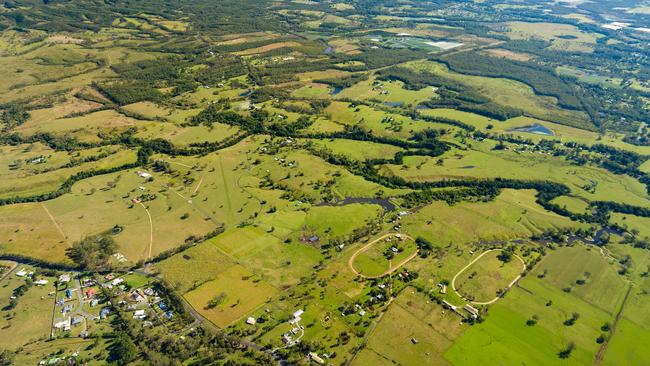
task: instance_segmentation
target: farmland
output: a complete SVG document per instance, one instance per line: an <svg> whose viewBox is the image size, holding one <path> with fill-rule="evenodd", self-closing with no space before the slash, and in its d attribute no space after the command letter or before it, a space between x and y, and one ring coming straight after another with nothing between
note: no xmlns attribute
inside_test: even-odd
<svg viewBox="0 0 650 366"><path fill-rule="evenodd" d="M647 5L639 0L510 2L398 1L343 2L228 0L78 2L12 0L0 3L0 119L0 347L0 365L70 364L109 365L472 365L645 365L649 363L650 219L650 154Z"/></svg>

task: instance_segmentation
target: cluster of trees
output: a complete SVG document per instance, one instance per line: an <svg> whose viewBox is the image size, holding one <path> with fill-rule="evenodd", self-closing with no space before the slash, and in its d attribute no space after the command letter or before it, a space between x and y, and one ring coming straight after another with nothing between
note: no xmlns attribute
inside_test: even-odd
<svg viewBox="0 0 650 366"><path fill-rule="evenodd" d="M70 258L82 268L90 270L101 270L107 268L110 258L116 251L118 247L114 240L110 235L104 234L89 236L79 241L74 243L72 247L68 249L67 253Z"/></svg>
<svg viewBox="0 0 650 366"><path fill-rule="evenodd" d="M26 122L30 117L29 113L23 104L16 102L12 102L4 105L0 105L0 107L3 111L0 120L4 125L4 130L9 130Z"/></svg>

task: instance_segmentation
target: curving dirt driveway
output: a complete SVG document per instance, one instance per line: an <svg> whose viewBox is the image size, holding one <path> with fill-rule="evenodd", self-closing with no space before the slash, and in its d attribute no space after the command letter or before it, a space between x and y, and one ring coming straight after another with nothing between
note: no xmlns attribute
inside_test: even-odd
<svg viewBox="0 0 650 366"><path fill-rule="evenodd" d="M482 302L472 301L468 300L457 291L455 284L457 277L466 270L472 265L486 254L495 251L502 249L491 249L487 250L474 259L459 271L456 274L453 278L451 284L453 290L461 299L466 300L473 304L478 305L487 305L492 304L497 301L501 297L497 296L491 300L486 302ZM520 273L504 290L504 292L508 290L522 277ZM513 256L517 258L521 262L522 266L522 274L526 267L524 260L516 254L513 253Z"/></svg>
<svg viewBox="0 0 650 366"><path fill-rule="evenodd" d="M380 241L388 237L395 236L398 234L405 238L411 240L415 240L408 235L400 233L387 233L372 241L356 251L350 258L348 261L348 266L352 272L359 276L363 278L370 279L380 278L385 276L393 272L410 261L418 255L419 251L417 250L410 256L395 266L389 266L390 268L385 272L379 275L375 276L367 276L362 274L355 269L353 265L354 261L358 255L368 250L371 246Z"/></svg>

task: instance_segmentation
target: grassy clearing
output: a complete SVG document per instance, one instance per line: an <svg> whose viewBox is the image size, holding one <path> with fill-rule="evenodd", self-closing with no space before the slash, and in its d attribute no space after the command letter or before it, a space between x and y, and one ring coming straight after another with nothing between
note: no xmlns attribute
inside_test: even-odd
<svg viewBox="0 0 650 366"><path fill-rule="evenodd" d="M446 77L471 86L476 91L498 104L505 106L515 106L529 114L541 119L555 121L563 124L575 126L589 126L585 113L564 110L558 106L555 98L536 95L534 91L527 85L517 81L503 78L494 78L461 74L450 71L444 64L428 61L414 61L403 65L414 71L425 71Z"/></svg>
<svg viewBox="0 0 650 366"><path fill-rule="evenodd" d="M572 194L588 201L601 200L613 200L641 206L648 206L647 193L644 186L632 177L615 175L599 167L574 165L560 157L529 151L521 152L512 150L506 151L493 151L494 142L473 142L471 150L462 150L452 149L437 159L415 156L405 157L403 165L386 165L386 174L394 174L408 179L425 181L474 177L490 178L537 179L547 179L565 184L572 190ZM592 192L584 187L592 185L596 188Z"/></svg>
<svg viewBox="0 0 650 366"><path fill-rule="evenodd" d="M313 266L318 262L320 255L318 250L303 243L283 243L276 237L258 228L250 226L240 229L231 230L213 239L214 243L229 256L233 258L253 273L277 288L294 284L303 276L311 272Z"/></svg>
<svg viewBox="0 0 650 366"><path fill-rule="evenodd" d="M413 106L423 101L433 98L436 94L433 88L428 87L418 90L412 90L404 89L404 84L400 81L395 81L379 82L373 77L369 78L341 91L335 98L345 98L357 100L377 100L381 103L393 103L406 106L410 105Z"/></svg>
<svg viewBox="0 0 650 366"><path fill-rule="evenodd" d="M417 248L415 244L411 239L404 242L400 242L393 240L393 242L380 241L371 246L363 252L358 253L352 265L356 271L363 275L371 277L379 276L388 271L394 270L397 266L416 252ZM396 248L401 251L394 253L392 248ZM391 259L388 258L386 253L390 253Z"/></svg>
<svg viewBox="0 0 650 366"><path fill-rule="evenodd" d="M115 167L134 162L137 159L136 152L132 150L111 148L104 148L102 152L95 150L97 154L90 153L87 155L99 155L104 152L114 151L114 153L98 160L79 164L68 168L60 168L64 164L64 159L68 162L75 158L74 155L66 157L64 153L40 154L47 160L44 164L43 169L39 171L41 164L33 161L21 164L24 168L11 170L2 176L5 178L0 184L0 198L28 196L51 192L57 190L63 182L73 175L79 172L95 169L102 169ZM12 164L16 162L17 158L11 157ZM48 161L48 156L52 157L53 161ZM47 150L41 150L43 153ZM57 161L61 163L57 165Z"/></svg>
<svg viewBox="0 0 650 366"><path fill-rule="evenodd" d="M202 315L218 326L223 327L235 321L269 300L278 290L257 278L250 272L240 265L233 265L216 276L214 280L207 282L184 295L193 307ZM208 302L221 293L225 294L221 303L213 308L208 308Z"/></svg>
<svg viewBox="0 0 650 366"><path fill-rule="evenodd" d="M454 364L490 364L502 362L510 364L521 364L581 365L591 364L600 345L595 341L601 332L600 328L605 322L610 322L613 316L601 307L620 302L625 289L619 277L613 283L609 274L613 269L598 253L590 252L583 247L561 248L551 253L502 300L492 307L485 321L473 327L460 338L444 356ZM568 293L561 290L567 280L575 281L575 276L582 273L586 267L591 269L593 278L584 286L592 286L584 291L572 291ZM568 358L562 359L558 355L571 341L576 346ZM575 311L580 316L572 326L563 324ZM536 325L527 325L527 321L535 315L538 319ZM543 269L548 269L548 273L542 278ZM474 352L476 348L481 348L483 352ZM581 264L585 259L589 263L584 266ZM606 272L602 276L594 271ZM577 269L572 268L578 263Z"/></svg>
<svg viewBox="0 0 650 366"><path fill-rule="evenodd" d="M386 364L422 365L426 364L449 365L448 361L443 358L443 354L451 347L453 343L469 326L460 323L460 318L452 312L446 311L436 304L429 302L426 298L410 287L403 290L383 316L379 324L370 337L367 346L355 361L353 365L365 365L368 360L381 360ZM417 339L417 344L412 343L412 339Z"/></svg>
<svg viewBox="0 0 650 366"><path fill-rule="evenodd" d="M394 146L370 142L339 139L331 139L329 140L308 140L318 146L323 146L329 149L336 154L342 154L354 159L362 161L369 159L384 158L391 158L398 152L404 150Z"/></svg>
<svg viewBox="0 0 650 366"><path fill-rule="evenodd" d="M498 291L507 287L522 271L522 264L518 259L514 258L510 261L505 263L498 258L500 251L493 251L486 254L459 275L456 279L455 283L457 291L470 300L480 302L486 302L491 300L498 296Z"/></svg>
<svg viewBox="0 0 650 366"><path fill-rule="evenodd" d="M603 36L596 33L587 33L572 25L566 24L539 22L541 23L513 22L508 23L509 29L507 34L510 39L542 39L551 42L551 48L562 51L583 52L591 52L598 38Z"/></svg>
<svg viewBox="0 0 650 366"><path fill-rule="evenodd" d="M176 255L155 265L156 270L168 281L181 292L185 292L215 278L215 277L235 263L227 256L214 244L213 240L209 240L182 252L182 254Z"/></svg>
<svg viewBox="0 0 650 366"><path fill-rule="evenodd" d="M45 279L50 282L44 286L31 286L18 300L17 306L13 309L0 311L2 315L0 319L0 348L12 350L29 342L47 338L50 332L54 299L48 295L54 288L54 278L41 276L40 279ZM7 306L14 289L25 283L25 279L12 275L0 285L0 308ZM28 271L35 270L30 267L19 265L18 270L24 268Z"/></svg>
<svg viewBox="0 0 650 366"><path fill-rule="evenodd" d="M402 219L403 230L415 237L422 236L441 246L454 243L465 243L483 240L505 240L525 236L542 231L548 228L580 226L581 225L568 219L546 211L536 203L534 198L535 192L528 190L505 190L493 202L479 203L461 203L454 206L450 206L443 202L435 202L422 208L417 215L408 215ZM465 266L461 265L456 270Z"/></svg>
<svg viewBox="0 0 650 366"><path fill-rule="evenodd" d="M621 214L619 213L612 213L610 221L619 225L626 228L631 231L637 231L640 237L650 237L650 218L638 217L639 216Z"/></svg>

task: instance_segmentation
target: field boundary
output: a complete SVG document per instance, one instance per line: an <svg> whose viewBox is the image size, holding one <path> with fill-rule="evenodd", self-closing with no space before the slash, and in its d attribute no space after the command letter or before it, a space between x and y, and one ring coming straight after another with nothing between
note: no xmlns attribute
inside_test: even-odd
<svg viewBox="0 0 650 366"><path fill-rule="evenodd" d="M390 274L396 270L410 261L418 255L419 251L417 248L414 253L399 263L397 265L393 266L389 264L389 269L385 272L379 275L373 276L368 276L361 273L356 270L353 265L355 260L358 255L366 251L372 246L376 243L388 237L400 235L410 240L414 240L412 237L406 234L396 233L388 233L383 235L372 241L356 251L352 255L348 261L348 266L354 274L363 278L370 279L374 279L383 277Z"/></svg>
<svg viewBox="0 0 650 366"><path fill-rule="evenodd" d="M479 302L470 300L464 297L457 289L455 283L458 276L464 272L476 262L485 255L491 252L496 251L501 249L490 249L485 251L468 263L468 264L455 274L451 282L452 287L455 293L462 299L476 305L489 305L494 303L500 299L500 296L496 296L495 298L489 301L485 302ZM522 263L522 272L509 283L504 289L504 291L508 291L518 281L522 278L522 273L526 270L526 265L524 261L521 257L516 254L512 254Z"/></svg>

